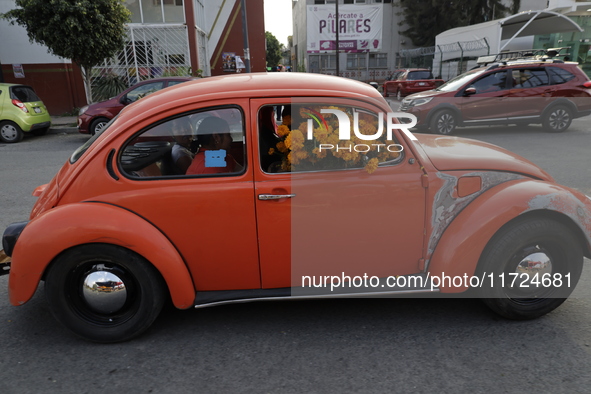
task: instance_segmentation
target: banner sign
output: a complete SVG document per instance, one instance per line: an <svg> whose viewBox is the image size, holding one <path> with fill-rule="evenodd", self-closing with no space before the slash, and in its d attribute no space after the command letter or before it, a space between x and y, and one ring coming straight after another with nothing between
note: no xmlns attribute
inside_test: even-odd
<svg viewBox="0 0 591 394"><path fill-rule="evenodd" d="M374 4L372 5L339 5L339 50L345 52L377 52L381 50L382 41L383 9L383 4ZM336 50L336 42L337 20L334 5L309 5L307 9L307 53L333 52Z"/></svg>

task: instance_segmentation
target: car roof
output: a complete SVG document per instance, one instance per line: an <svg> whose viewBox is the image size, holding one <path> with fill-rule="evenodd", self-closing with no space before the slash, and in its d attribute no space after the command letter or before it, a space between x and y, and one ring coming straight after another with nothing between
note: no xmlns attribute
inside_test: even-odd
<svg viewBox="0 0 591 394"><path fill-rule="evenodd" d="M143 117L156 108L167 106L171 102L181 102L186 101L195 102L222 99L230 97L239 98L294 97L344 97L364 99L369 97L387 106L387 104L381 95L373 86L359 81L338 77L319 74L305 73L244 73L204 78L180 84L155 92L131 105L122 112L121 116L125 117L142 115Z"/></svg>

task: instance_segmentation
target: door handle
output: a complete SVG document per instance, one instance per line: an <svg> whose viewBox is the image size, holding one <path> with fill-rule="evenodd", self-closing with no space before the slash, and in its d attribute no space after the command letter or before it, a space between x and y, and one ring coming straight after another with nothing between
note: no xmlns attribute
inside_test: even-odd
<svg viewBox="0 0 591 394"><path fill-rule="evenodd" d="M296 196L295 194L259 194L258 197L259 200L276 200L286 198L292 198Z"/></svg>

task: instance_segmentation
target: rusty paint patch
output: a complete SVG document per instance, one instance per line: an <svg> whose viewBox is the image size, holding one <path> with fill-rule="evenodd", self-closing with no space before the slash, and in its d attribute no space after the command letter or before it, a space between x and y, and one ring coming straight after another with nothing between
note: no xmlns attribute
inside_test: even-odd
<svg viewBox="0 0 591 394"><path fill-rule="evenodd" d="M495 172L474 172L467 174L461 176L479 176L482 180L482 186L481 190L473 194L463 197L454 197L454 192L459 178L450 174L440 173L436 175L445 182L436 194L433 203L432 230L429 240L427 254L428 259L424 269L427 270L429 265L430 259L436 246L445 230L457 215L470 203L484 192L493 187L506 182L524 178L523 176L511 173Z"/></svg>

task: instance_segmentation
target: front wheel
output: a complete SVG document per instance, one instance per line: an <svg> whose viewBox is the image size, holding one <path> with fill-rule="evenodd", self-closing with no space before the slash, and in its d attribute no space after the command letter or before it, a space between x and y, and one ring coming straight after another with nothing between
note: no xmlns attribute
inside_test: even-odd
<svg viewBox="0 0 591 394"><path fill-rule="evenodd" d="M153 322L160 312L166 298L166 287L158 271L140 256L124 248L106 244L89 244L73 248L60 255L51 265L45 279L45 291L53 314L61 323L80 337L95 342L110 343L128 340L144 332Z"/></svg>
<svg viewBox="0 0 591 394"><path fill-rule="evenodd" d="M430 128L432 132L439 134L446 135L451 135L454 131L457 125L457 120L456 115L452 112L448 110L443 110L436 113L431 120L430 124Z"/></svg>
<svg viewBox="0 0 591 394"><path fill-rule="evenodd" d="M109 120L105 118L97 118L91 122L89 127L89 131L91 135L94 135L99 132L108 124Z"/></svg>
<svg viewBox="0 0 591 394"><path fill-rule="evenodd" d="M574 233L566 225L553 220L540 218L519 221L500 231L486 247L479 264L479 276L487 278L480 290L484 303L501 316L511 319L520 320L537 318L550 312L563 303L573 291L580 277L583 263L583 251Z"/></svg>
<svg viewBox="0 0 591 394"><path fill-rule="evenodd" d="M9 121L0 122L0 141L7 143L15 143L19 142L23 139L24 135L23 131L16 123Z"/></svg>
<svg viewBox="0 0 591 394"><path fill-rule="evenodd" d="M562 132L568 129L573 119L572 110L568 107L564 105L557 105L546 112L543 117L543 125L545 129L551 132Z"/></svg>

